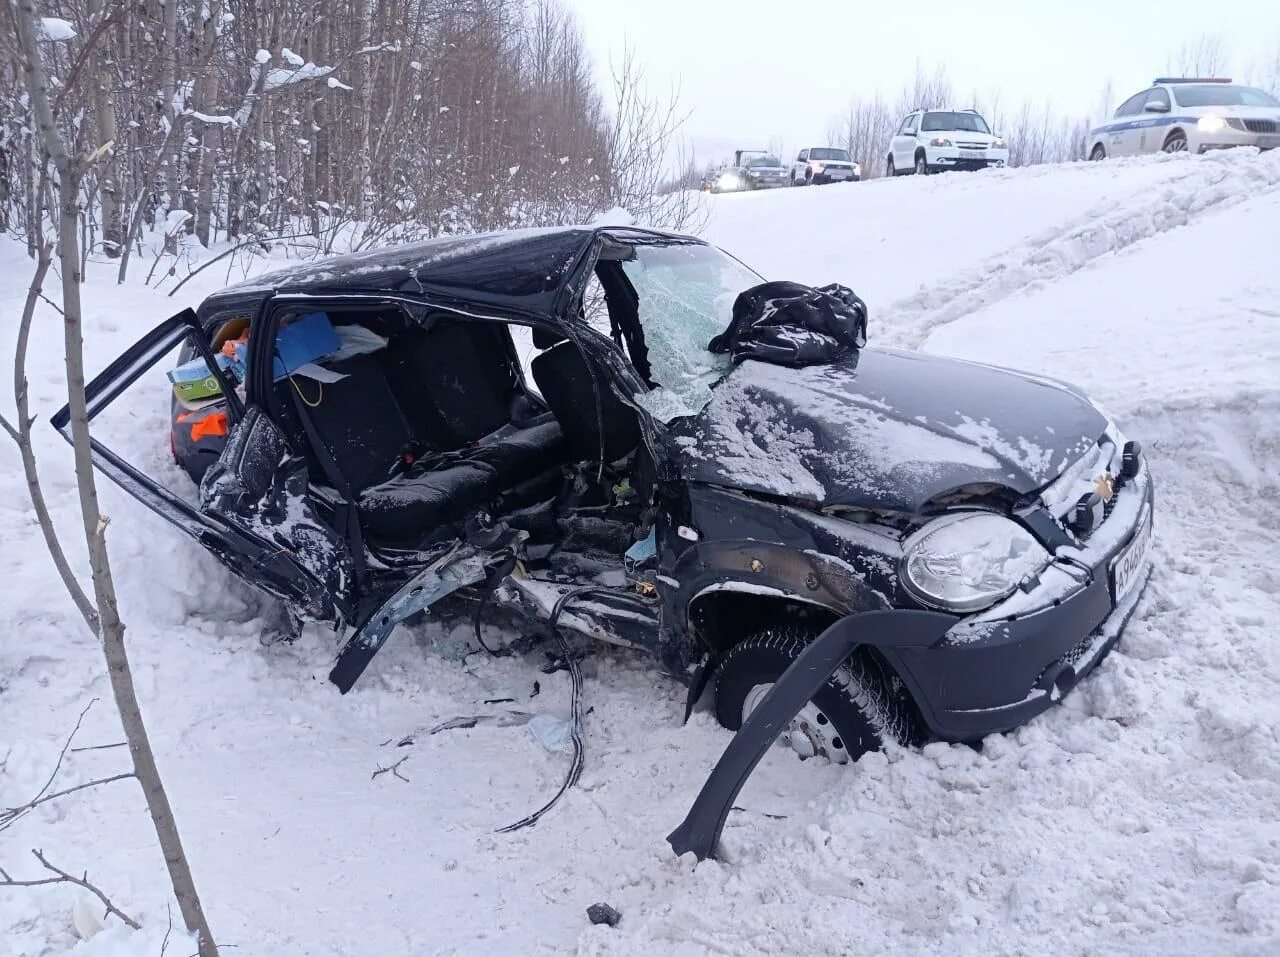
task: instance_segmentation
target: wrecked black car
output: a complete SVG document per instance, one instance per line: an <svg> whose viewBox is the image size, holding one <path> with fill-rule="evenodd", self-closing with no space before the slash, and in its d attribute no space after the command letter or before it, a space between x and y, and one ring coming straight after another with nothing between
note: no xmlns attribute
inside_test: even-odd
<svg viewBox="0 0 1280 957"><path fill-rule="evenodd" d="M1142 449L1082 394L1060 383L974 363L871 347L846 349L829 361L784 365L706 348L725 329L740 295L763 280L734 258L695 238L636 228L580 227L446 238L308 264L229 287L159 325L88 386L91 416L162 361L173 386L174 453L200 490L165 488L98 443L96 464L116 482L288 608L293 621L331 622L343 638L330 678L348 692L398 624L452 594L504 605L527 619L650 653L690 685L690 703L710 686L719 722L737 730L818 637L839 632L843 645L784 715L760 732L806 755L846 762L890 739L971 741L1025 722L1071 689L1114 644L1149 574L1153 491Z"/></svg>

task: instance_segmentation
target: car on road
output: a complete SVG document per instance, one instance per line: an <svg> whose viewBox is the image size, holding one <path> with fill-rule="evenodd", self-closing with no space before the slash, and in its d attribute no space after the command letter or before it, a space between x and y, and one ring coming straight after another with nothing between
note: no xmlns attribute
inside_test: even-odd
<svg viewBox="0 0 1280 957"><path fill-rule="evenodd" d="M708 350L760 275L698 238L632 227L566 227L436 239L310 263L229 286L158 325L90 382L86 400L94 419L136 382L184 394L171 429L188 429L185 411L224 417L199 460L151 478L95 435L96 467L239 576L284 603L291 628L322 621L341 637L330 680L347 693L400 622L447 602L506 607L531 633L569 631L649 653L690 687L690 703L712 686L717 719L736 730L812 642L869 612L892 625L858 635L858 646L819 675L799 712L783 716L783 741L799 754L847 762L891 739L970 741L1023 724L1066 694L1114 645L1148 578L1154 504L1152 481L1143 450L1079 390L1044 378L966 361L868 346L799 369ZM190 377L158 374L176 361L176 371L203 362L209 381L193 391ZM52 422L69 436L67 407Z"/></svg>
<svg viewBox="0 0 1280 957"><path fill-rule="evenodd" d="M848 150L831 147L811 147L799 151L795 162L791 165L790 174L791 186L814 185L838 182L858 182L861 178L861 165L852 160Z"/></svg>
<svg viewBox="0 0 1280 957"><path fill-rule="evenodd" d="M1093 160L1160 152L1190 152L1199 154L1211 150L1251 145L1265 150L1280 146L1280 100L1263 90L1233 83L1229 78L1156 78L1150 87L1125 100L1116 110L1111 120L1090 131L1089 158Z"/></svg>
<svg viewBox="0 0 1280 957"><path fill-rule="evenodd" d="M891 140L886 160L886 175L928 174L950 169L974 170L1005 166L1009 159L1009 152L1004 138L992 132L984 118L975 110L921 110L908 114Z"/></svg>
<svg viewBox="0 0 1280 957"><path fill-rule="evenodd" d="M777 157L761 150L739 150L735 152L733 164L723 167L711 181L710 192L717 193L774 188L788 185L788 171Z"/></svg>

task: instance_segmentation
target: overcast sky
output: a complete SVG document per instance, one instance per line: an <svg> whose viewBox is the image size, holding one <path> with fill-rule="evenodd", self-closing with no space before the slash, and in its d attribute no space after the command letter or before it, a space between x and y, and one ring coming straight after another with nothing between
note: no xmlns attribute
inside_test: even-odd
<svg viewBox="0 0 1280 957"><path fill-rule="evenodd" d="M842 0L795 2L748 0L570 0L603 82L630 44L655 89L679 86L681 104L691 114L684 131L702 160L715 159L737 147L782 146L792 149L824 144L829 122L853 96L881 92L891 100L914 75L917 60L928 69L943 63L965 108L971 90L1000 91L1004 104L1050 99L1061 112L1093 117L1106 81L1112 79L1115 96L1110 108L1166 71L1180 46L1205 34L1219 36L1230 57L1232 74L1239 81L1251 70L1267 73L1280 56L1280 0L1078 0L1066 3L1033 0L980 4L920 2L855 4Z"/></svg>

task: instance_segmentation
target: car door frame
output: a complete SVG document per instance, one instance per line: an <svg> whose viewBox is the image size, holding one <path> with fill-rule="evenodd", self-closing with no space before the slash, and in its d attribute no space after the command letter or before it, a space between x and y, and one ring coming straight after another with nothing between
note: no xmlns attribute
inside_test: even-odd
<svg viewBox="0 0 1280 957"><path fill-rule="evenodd" d="M793 186L800 180L804 179L804 172L807 167L808 161L809 148L805 148L800 151L795 162L792 164L791 175L791 182Z"/></svg>
<svg viewBox="0 0 1280 957"><path fill-rule="evenodd" d="M896 170L901 170L913 165L921 112L917 110L906 115L901 122L898 130L891 142L891 152ZM915 122L911 132L906 131L914 118ZM904 140L910 140L910 146L904 145Z"/></svg>
<svg viewBox="0 0 1280 957"><path fill-rule="evenodd" d="M1138 139L1134 151L1135 155L1148 152L1155 152L1162 148L1165 134L1164 130L1172 113L1173 102L1168 90L1160 87L1150 87L1141 107L1141 121L1138 131ZM1162 111L1147 111L1146 106L1156 96L1162 97L1166 108ZM1155 146L1148 147L1148 140Z"/></svg>
<svg viewBox="0 0 1280 957"><path fill-rule="evenodd" d="M1140 129L1143 115L1142 107L1151 88L1147 88L1126 99L1117 108L1108 134L1107 151L1109 156L1119 157L1136 155L1141 134ZM1131 112L1122 112L1136 101L1138 106Z"/></svg>
<svg viewBox="0 0 1280 957"><path fill-rule="evenodd" d="M331 591L278 544L218 513L199 509L143 473L91 434L90 449L94 466L150 510L198 542L234 573L310 617L319 619L332 618L337 610ZM244 422L249 405L238 397L232 377L219 367L197 314L190 307L161 322L94 377L84 388L89 423L146 373L186 342L190 342L221 384L230 416L228 441ZM51 424L68 442L74 444L69 403L52 416Z"/></svg>

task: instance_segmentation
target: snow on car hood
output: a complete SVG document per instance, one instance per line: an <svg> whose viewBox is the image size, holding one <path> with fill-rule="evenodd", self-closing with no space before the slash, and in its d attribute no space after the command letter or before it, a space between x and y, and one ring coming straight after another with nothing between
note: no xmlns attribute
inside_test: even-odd
<svg viewBox="0 0 1280 957"><path fill-rule="evenodd" d="M913 512L940 494L974 484L998 484L1021 494L1037 491L1096 443L1108 424L1105 416L1080 395L1060 384L989 366L922 354L868 348L842 362L796 370L748 360L715 387L712 400L699 415L673 422L672 432L683 479L831 505Z"/></svg>

